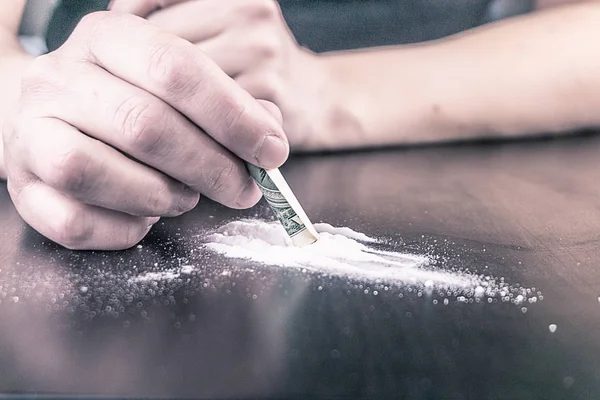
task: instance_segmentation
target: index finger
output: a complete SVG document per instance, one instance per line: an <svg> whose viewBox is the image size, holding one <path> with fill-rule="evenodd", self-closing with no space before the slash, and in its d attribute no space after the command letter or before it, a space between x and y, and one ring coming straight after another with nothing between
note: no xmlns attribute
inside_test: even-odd
<svg viewBox="0 0 600 400"><path fill-rule="evenodd" d="M73 42L83 42L84 46L72 46L76 49L86 49L80 56L102 67L112 74L158 97L183 114L223 146L242 159L265 168L278 168L288 157L289 145L280 123L248 93L244 90L196 46L176 36L162 31L145 20L131 15L98 12L86 16L73 33Z"/></svg>

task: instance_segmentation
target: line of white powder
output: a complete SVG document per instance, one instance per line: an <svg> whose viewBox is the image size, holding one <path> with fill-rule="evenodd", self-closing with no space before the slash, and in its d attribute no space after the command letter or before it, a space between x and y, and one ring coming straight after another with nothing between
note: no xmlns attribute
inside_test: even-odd
<svg viewBox="0 0 600 400"><path fill-rule="evenodd" d="M251 219L230 222L206 237L205 247L226 257L244 259L272 266L299 268L317 272L372 281L384 281L393 283L419 284L444 288L475 288L486 284L477 277L470 275L434 269L428 266L430 259L426 256L378 250L371 246L378 240L348 228L337 228L327 224L314 224L320 235L319 241L312 245L300 248L294 246L280 223Z"/></svg>

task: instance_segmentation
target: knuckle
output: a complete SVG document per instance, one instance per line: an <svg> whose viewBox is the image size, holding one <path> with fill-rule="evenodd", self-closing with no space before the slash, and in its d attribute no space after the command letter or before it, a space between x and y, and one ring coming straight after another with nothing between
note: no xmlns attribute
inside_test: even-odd
<svg viewBox="0 0 600 400"><path fill-rule="evenodd" d="M281 55L281 45L276 35L262 35L260 40L255 44L255 52L259 55L261 60L268 61L276 58Z"/></svg>
<svg viewBox="0 0 600 400"><path fill-rule="evenodd" d="M21 81L21 85L23 90L28 89L32 87L37 87L41 83L45 83L48 72L47 65L47 61L50 56L48 55L42 55L32 60L28 67L24 70Z"/></svg>
<svg viewBox="0 0 600 400"><path fill-rule="evenodd" d="M83 195L89 192L93 185L93 179L89 179L89 172L92 161L90 155L76 148L70 148L64 150L50 161L50 165L45 174L44 180L48 185L64 192Z"/></svg>
<svg viewBox="0 0 600 400"><path fill-rule="evenodd" d="M281 90L281 82L277 78L273 77L268 77L261 80L261 86L259 89L261 93L261 96L270 101L277 102L280 96Z"/></svg>
<svg viewBox="0 0 600 400"><path fill-rule="evenodd" d="M58 62L55 55L51 54L47 54L35 58L24 71L21 80L21 86L23 93L27 93L36 92L40 90L45 90L49 87L55 86L59 80L59 73Z"/></svg>
<svg viewBox="0 0 600 400"><path fill-rule="evenodd" d="M149 78L153 84L157 85L165 95L174 98L179 98L191 90L190 86L192 81L186 72L191 64L190 55L184 51L180 51L180 47L163 39L158 39L150 50L148 58L147 72Z"/></svg>
<svg viewBox="0 0 600 400"><path fill-rule="evenodd" d="M57 52L63 48L68 49L67 53L92 61L97 62L94 49L103 41L109 41L117 35L127 35L128 26L130 30L131 25L139 25L138 17L129 14L114 13L107 11L95 11L87 14L81 18L64 44Z"/></svg>
<svg viewBox="0 0 600 400"><path fill-rule="evenodd" d="M124 101L117 109L115 119L116 126L122 126L124 139L129 146L145 153L152 153L157 149L166 131L167 108L152 102L145 102L141 101L137 98L131 98Z"/></svg>
<svg viewBox="0 0 600 400"><path fill-rule="evenodd" d="M232 178L236 170L235 165L226 155L220 155L220 159L214 163L215 167L210 170L209 172L207 181L208 189L212 195L220 195L226 192L230 186L232 181Z"/></svg>
<svg viewBox="0 0 600 400"><path fill-rule="evenodd" d="M104 11L96 11L87 14L82 17L77 24L73 32L72 36L76 36L84 31L88 33L95 30L99 27L105 26L106 20L111 17L111 13Z"/></svg>
<svg viewBox="0 0 600 400"><path fill-rule="evenodd" d="M55 236L54 240L63 246L72 250L83 249L92 237L94 226L88 222L89 219L85 208L81 207L74 207L67 211L61 218L57 219L56 225L54 228Z"/></svg>
<svg viewBox="0 0 600 400"><path fill-rule="evenodd" d="M97 11L86 14L82 17L75 26L71 34L62 46L67 48L73 46L73 43L84 44L86 49L93 42L94 38L105 36L103 31L109 29L109 23L111 19L111 14L105 11Z"/></svg>
<svg viewBox="0 0 600 400"><path fill-rule="evenodd" d="M272 102L277 103L281 100L283 87L283 81L277 76L272 74L268 74L257 74L257 76L250 80L246 81L240 83L240 86L250 93L254 97L258 99L271 101Z"/></svg>
<svg viewBox="0 0 600 400"><path fill-rule="evenodd" d="M269 20L278 18L280 14L280 10L279 6L276 1L272 0L247 0L243 6L241 11L250 19L255 20Z"/></svg>
<svg viewBox="0 0 600 400"><path fill-rule="evenodd" d="M149 52L148 61L148 70L150 78L160 83L168 82L177 75L176 71L177 71L176 65L172 50L166 43L160 42L154 43Z"/></svg>

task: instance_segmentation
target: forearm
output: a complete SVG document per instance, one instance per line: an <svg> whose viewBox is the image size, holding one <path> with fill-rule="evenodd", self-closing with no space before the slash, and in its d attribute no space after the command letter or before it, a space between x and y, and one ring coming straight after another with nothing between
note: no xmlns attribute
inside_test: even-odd
<svg viewBox="0 0 600 400"><path fill-rule="evenodd" d="M14 34L2 32L0 27L0 86L2 90L0 93L0 133L9 112L17 100L20 93L20 84L22 73L33 58L26 54L19 44ZM0 179L6 178L6 173L4 165L4 160L3 141L0 139Z"/></svg>
<svg viewBox="0 0 600 400"><path fill-rule="evenodd" d="M420 45L404 46L356 52L332 53L322 56L322 61L331 72L338 90L332 119L347 129L333 143L325 143L324 147L355 147L359 146L418 143L489 137L506 137L554 132L600 125L600 28L600 7L596 2L519 17L476 29L445 39Z"/></svg>

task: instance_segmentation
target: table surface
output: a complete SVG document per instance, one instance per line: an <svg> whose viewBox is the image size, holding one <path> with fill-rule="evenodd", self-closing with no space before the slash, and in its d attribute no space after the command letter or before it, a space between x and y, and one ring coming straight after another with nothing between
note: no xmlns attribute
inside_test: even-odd
<svg viewBox="0 0 600 400"><path fill-rule="evenodd" d="M413 286L377 284L224 258L202 248L202 235L217 226L242 217L272 217L264 202L246 211L229 210L206 200L185 216L161 221L139 247L120 252L72 252L51 243L26 226L17 215L3 183L0 194L0 393L21 393L180 398L318 398L489 399L593 399L600 393L600 184L600 136L584 135L570 138L504 143L458 145L295 157L281 169L311 218L389 240L399 251L423 252L439 259L438 269L463 269L504 278L506 282L532 289L537 301L463 301L453 294L427 293ZM130 278L151 272L177 272L183 264L195 266L193 272L165 279L134 282Z"/></svg>

